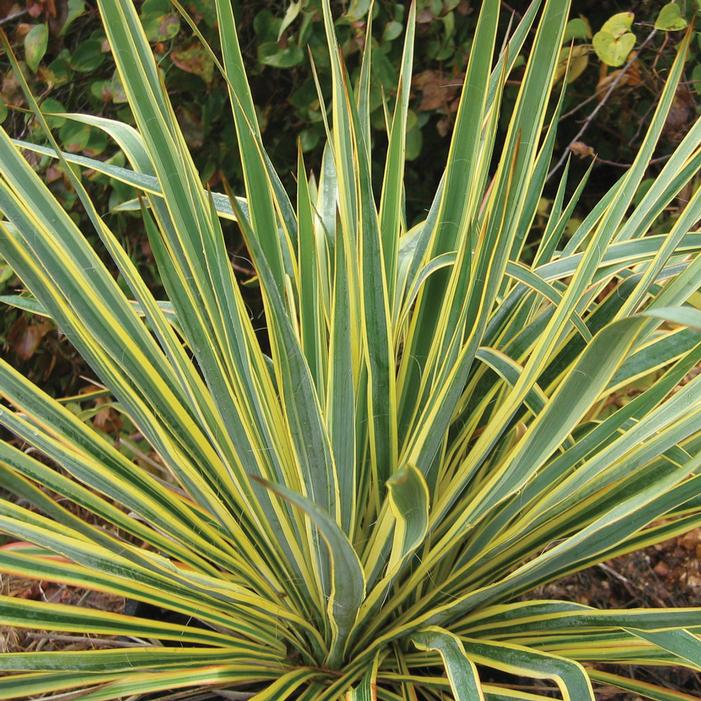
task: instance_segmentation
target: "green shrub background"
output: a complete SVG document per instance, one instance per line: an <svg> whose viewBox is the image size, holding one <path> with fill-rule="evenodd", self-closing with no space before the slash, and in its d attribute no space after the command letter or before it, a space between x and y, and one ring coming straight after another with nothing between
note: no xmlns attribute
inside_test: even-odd
<svg viewBox="0 0 701 701"><path fill-rule="evenodd" d="M600 159L586 193L594 201L609 188L633 157L662 86L682 31L658 31L650 38L663 3L652 1L577 0L568 36L574 47L557 150L558 158L605 95L604 103L572 151L573 182L586 171L595 152ZM292 184L298 145L293 135L299 134L307 163L316 171L321 156L323 128L321 105L308 66L312 56L326 98L331 85L318 0L233 0L266 146L279 172ZM96 10L88 0L0 0L0 22L23 61L28 79L47 112L84 111L131 121ZM408 129L407 212L418 217L427 205L443 167L479 3L475 0L418 0L416 67ZM236 147L222 79L190 26L168 0L143 0L140 11L186 137L204 179L216 190L225 178L236 190L241 184ZM33 321L13 310L0 320L0 342L24 370L59 394L73 390L85 368L46 323ZM385 103L393 100L408 4L394 0L375 0L372 13L373 57L372 124L378 145L385 139ZM620 69L603 62L592 45L592 37L608 19L620 12L632 12L636 48L646 42L636 61L610 95L605 92ZM697 115L697 97L701 87L701 34L697 34L687 65L686 80L678 94L665 134L666 146L671 149ZM12 134L35 141L42 136L27 112L18 84L5 58L0 56L0 121ZM124 158L100 131L54 117L50 121L66 150L123 164ZM370 0L335 2L340 20L338 28L342 49L353 76L366 33ZM121 217L112 224L127 242L131 255L147 274L154 266L137 218ZM91 189L105 212L135 197L129 186L93 174ZM51 186L75 217L81 216L76 197L58 164L36 160ZM182 1L205 39L215 38L215 15L212 0ZM15 284L10 270L0 262L0 292ZM529 4L524 0L512 0L502 5L517 15ZM696 8L695 2L680 3L682 15L690 18ZM515 100L517 85L507 86L505 100ZM545 197L541 207L544 222L550 202ZM501 13L505 25L511 12Z"/></svg>

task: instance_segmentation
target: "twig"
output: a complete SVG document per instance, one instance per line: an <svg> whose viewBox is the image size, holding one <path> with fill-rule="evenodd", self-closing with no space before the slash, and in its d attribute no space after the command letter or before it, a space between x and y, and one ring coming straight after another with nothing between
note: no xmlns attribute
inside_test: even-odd
<svg viewBox="0 0 701 701"><path fill-rule="evenodd" d="M632 586L630 580L610 566L604 563L600 563L598 566L599 568L616 579L628 586Z"/></svg>
<svg viewBox="0 0 701 701"><path fill-rule="evenodd" d="M28 10L24 9L6 17L0 19L0 27L18 18L27 14Z"/></svg>
<svg viewBox="0 0 701 701"><path fill-rule="evenodd" d="M640 120L635 132L627 144L632 147L635 142L638 138L643 128L643 126L650 112L654 110L656 106L656 102L652 102L654 103L647 109L645 113Z"/></svg>
<svg viewBox="0 0 701 701"><path fill-rule="evenodd" d="M549 173L546 181L550 180L564 164L571 151L572 146L579 141L603 107L615 89L620 83L630 67L637 59L640 52L653 38L656 34L658 30L653 29L636 51L634 56L625 64L616 77L610 84L599 103L584 121L580 129L565 149L559 160Z"/></svg>
<svg viewBox="0 0 701 701"><path fill-rule="evenodd" d="M596 156L596 162L600 164L607 165L620 168L630 168L632 165L632 163L624 163L611 160L604 159ZM666 155L660 156L650 160L647 164L652 165L659 164L665 162L670 159L672 154L668 154Z"/></svg>
<svg viewBox="0 0 701 701"><path fill-rule="evenodd" d="M523 16L523 14L512 7L506 2L502 0L500 4L515 16L519 18L520 20Z"/></svg>
<svg viewBox="0 0 701 701"><path fill-rule="evenodd" d="M597 99L598 95L598 91L596 91L587 98L583 100L570 110L567 112L561 115L559 121L563 121L577 112L591 102Z"/></svg>

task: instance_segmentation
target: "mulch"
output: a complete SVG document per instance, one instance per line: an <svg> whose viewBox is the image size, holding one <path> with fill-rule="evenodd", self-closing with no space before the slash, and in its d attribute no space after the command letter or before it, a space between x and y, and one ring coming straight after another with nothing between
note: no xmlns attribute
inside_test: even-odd
<svg viewBox="0 0 701 701"><path fill-rule="evenodd" d="M532 592L531 597L567 600L602 608L669 607L701 606L701 527L682 536L588 569ZM123 611L123 598L92 592L87 592L57 584L31 581L7 576L0 578L0 593L27 599L88 606L104 610ZM37 650L83 650L111 645L130 645L126 641L75 635L60 635L48 632L17 630L0 627L0 652L19 652ZM628 667L615 669L609 670L682 691L701 698L701 675L678 669ZM639 701L640 697L609 688L598 688L596 697L602 701Z"/></svg>

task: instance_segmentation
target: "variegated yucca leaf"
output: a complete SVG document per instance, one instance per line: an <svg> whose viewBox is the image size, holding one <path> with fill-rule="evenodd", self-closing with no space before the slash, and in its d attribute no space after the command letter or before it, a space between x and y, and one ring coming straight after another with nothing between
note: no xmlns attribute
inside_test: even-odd
<svg viewBox="0 0 701 701"><path fill-rule="evenodd" d="M330 1L322 1L333 83L326 124L327 142L320 173L309 174L300 151L296 191L288 195L265 150L229 0L216 0L221 46L210 50L228 85L233 137L238 141L245 191L210 193L195 168L132 0L97 1L135 126L89 115L61 115L105 132L128 159L125 168L62 152L17 69L48 146L18 141L0 129L0 250L27 290L1 301L52 319L89 364L116 408L141 435L157 471L98 432L80 416L0 360L0 424L16 438L0 445L0 485L15 498L0 500L0 529L13 543L0 549L0 572L120 596L177 614L174 622L62 604L0 597L1 625L107 638L98 650L0 653L0 700L78 691L83 701L227 689L231 698L283 701L545 700L543 679L566 701L593 701L596 687L606 684L651 699L689 699L681 692L625 678L604 665L667 665L701 670L701 608L600 610L572 602L528 599L528 591L575 571L701 526L701 337L698 289L701 285L701 190L693 190L701 164L701 121L690 128L649 189L640 190L680 83L691 32L684 38L635 162L579 224L574 217L585 182L571 184L564 169L540 239L532 235L553 152L563 95L557 77L569 0L536 0L504 41L499 0L482 2L445 171L424 221L407 220L403 180L416 8L409 9L397 91L388 97L385 166L377 192L369 114L373 54L369 28L356 85L340 60ZM156 300L81 182L84 167L135 187L140 197L121 208L140 211L168 300ZM24 158L27 149L60 161L96 233L80 230ZM256 271L266 322L265 334L253 326L223 235L235 220ZM524 53L527 59L505 137L500 130L504 86ZM651 228L673 201L679 213L666 233ZM608 407L609 396L633 387L628 401Z"/></svg>

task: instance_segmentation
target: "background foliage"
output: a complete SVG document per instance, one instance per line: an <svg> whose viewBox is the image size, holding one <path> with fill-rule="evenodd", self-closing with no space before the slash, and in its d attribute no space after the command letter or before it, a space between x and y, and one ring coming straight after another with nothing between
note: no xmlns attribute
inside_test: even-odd
<svg viewBox="0 0 701 701"><path fill-rule="evenodd" d="M660 93L681 32L696 6L694 2L662 4L654 0L578 0L567 34L574 47L556 154L574 153L573 175L582 176L595 153L599 159L582 203L585 208L607 190L633 158ZM297 145L289 134L299 134L307 163L316 171L320 165L323 124L316 90L308 68L311 53L325 94L330 93L330 72L325 48L319 0L233 0L241 26L242 45L266 146L288 187L293 183ZM21 59L31 85L46 111L86 111L130 122L131 118L95 6L84 0L0 0L0 20ZM414 165L407 172L407 211L417 217L439 177L445 158L479 3L462 0L418 0L415 70L408 123L407 157ZM201 173L212 188L220 188L223 178L240 188L241 181L235 141L227 118L224 84L193 32L169 0L144 0L139 8L188 143ZM18 311L9 311L0 322L0 341L14 362L51 392L63 395L78 388L80 377L90 373L68 345L62 342L50 321L36 321ZM375 139L384 139L384 97L396 84L406 10L405 2L376 0L372 16L375 45L371 102ZM701 88L701 35L698 31L688 59L687 69L665 129L663 148L671 150L697 115L697 98ZM0 57L0 123L16 136L41 141L40 130L28 113L17 81L4 57ZM124 164L124 155L110 147L104 133L90 127L53 118L65 150ZM371 0L350 0L333 3L345 13L339 27L340 45L351 69L357 74ZM137 218L125 225L120 217L111 222L128 246L129 253L156 288L159 283L146 238ZM130 187L96 173L91 177L93 197L110 210L134 198ZM37 157L36 165L69 211L78 200L59 164ZM183 1L207 40L215 37L214 0ZM525 10L526 0L503 2L502 25ZM15 284L10 270L0 262L0 293ZM546 192L541 204L541 225L545 220L554 191ZM515 100L518 84L507 86L504 103ZM250 269L244 257L240 259L241 273ZM657 167L663 166L665 152L658 154Z"/></svg>

